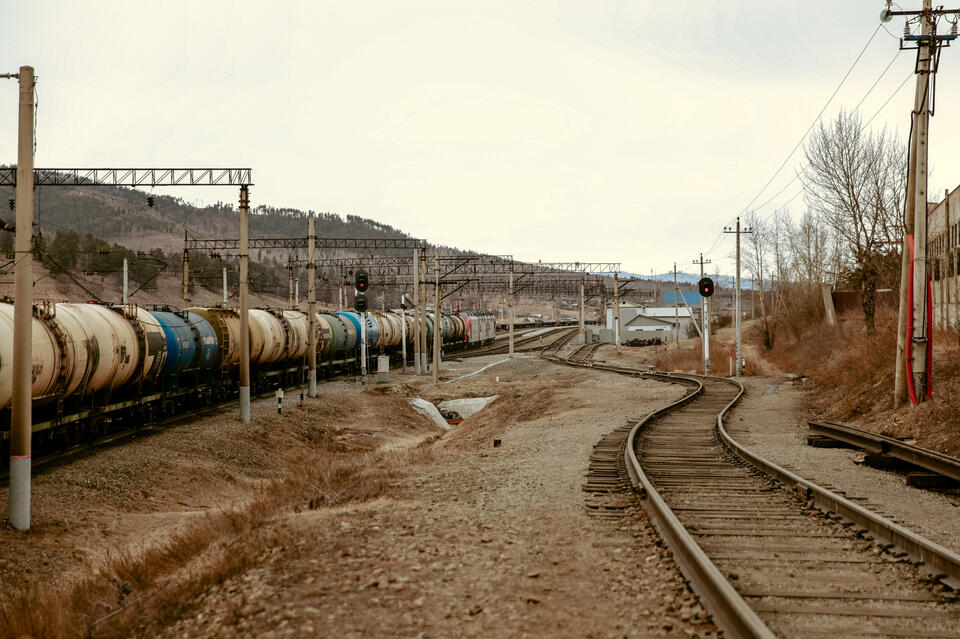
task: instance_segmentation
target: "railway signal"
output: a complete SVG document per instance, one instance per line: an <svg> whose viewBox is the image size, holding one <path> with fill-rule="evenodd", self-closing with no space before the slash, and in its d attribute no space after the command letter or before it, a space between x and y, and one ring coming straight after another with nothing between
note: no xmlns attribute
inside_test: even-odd
<svg viewBox="0 0 960 639"><path fill-rule="evenodd" d="M366 296L363 292L358 292L355 297L355 302L354 306L356 311L362 313L367 310L367 301Z"/></svg>
<svg viewBox="0 0 960 639"><path fill-rule="evenodd" d="M368 288L369 284L369 280L367 272L363 269L359 269L356 273L355 278L355 289L361 293L365 293Z"/></svg>
<svg viewBox="0 0 960 639"><path fill-rule="evenodd" d="M703 277L698 281L698 286L699 292L702 297L709 297L713 295L715 289L713 280L708 277Z"/></svg>

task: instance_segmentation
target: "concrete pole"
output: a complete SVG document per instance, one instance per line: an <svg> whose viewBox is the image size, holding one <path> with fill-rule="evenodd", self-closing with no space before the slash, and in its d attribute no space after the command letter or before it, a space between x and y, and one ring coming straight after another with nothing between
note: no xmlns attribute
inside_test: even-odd
<svg viewBox="0 0 960 639"><path fill-rule="evenodd" d="M288 256L288 306L292 308L294 305L294 270L292 265L292 261Z"/></svg>
<svg viewBox="0 0 960 639"><path fill-rule="evenodd" d="M32 426L32 287L33 283L32 254L34 140L33 136L34 114L34 69L24 65L19 72L19 108L18 155L16 197L14 335L11 423L10 444L9 497L9 521L14 529L24 531L30 529L31 487Z"/></svg>
<svg viewBox="0 0 960 639"><path fill-rule="evenodd" d="M703 298L704 316L705 318L703 326L703 349L704 367L705 375L710 375L710 354L709 339L710 335L709 314L709 298Z"/></svg>
<svg viewBox="0 0 960 639"><path fill-rule="evenodd" d="M424 375L429 371L429 362L427 322L427 265L426 250L422 249L420 254L421 262L420 276L421 296L423 311L421 319L422 323L421 334L421 368ZM436 325L433 329L436 330Z"/></svg>
<svg viewBox="0 0 960 639"><path fill-rule="evenodd" d="M384 313L386 312L385 305L385 284L381 283L381 312ZM380 274L380 275L382 279L382 274Z"/></svg>
<svg viewBox="0 0 960 639"><path fill-rule="evenodd" d="M679 349L680 336L679 338L679 315L678 311L679 305L678 301L679 293L677 277L677 267L675 262L673 271L674 277L674 288L675 326L675 341Z"/></svg>
<svg viewBox="0 0 960 639"><path fill-rule="evenodd" d="M223 283L222 281L223 299L223 305L226 306L228 299L227 271L226 266L222 270L222 277Z"/></svg>
<svg viewBox="0 0 960 639"><path fill-rule="evenodd" d="M516 309L515 302L514 279L514 264L511 260L509 267L509 308L510 312L509 335L509 357L512 358L514 354L514 330Z"/></svg>
<svg viewBox="0 0 960 639"><path fill-rule="evenodd" d="M709 320L709 297L701 297L701 322L703 337L703 350L704 374L709 376L710 370L709 329L710 331ZM699 261L701 281L704 276L704 266L705 262L701 252Z"/></svg>
<svg viewBox="0 0 960 639"><path fill-rule="evenodd" d="M914 114L914 133L916 140L915 162L911 176L914 183L913 270L912 290L913 294L912 312L913 316L913 328L911 336L911 363L913 383L917 404L927 400L927 379L928 371L927 352L928 342L931 337L930 322L927 311L928 296L927 289L927 192L929 105L929 95L931 48L927 41L919 41L916 98L919 102ZM921 18L923 35L933 35L933 24L931 18ZM924 11L931 11L931 0L924 0Z"/></svg>
<svg viewBox="0 0 960 639"><path fill-rule="evenodd" d="M128 302L128 259L125 257L123 260L122 283L122 304L127 306Z"/></svg>
<svg viewBox="0 0 960 639"><path fill-rule="evenodd" d="M585 342L585 311L584 307L585 297L585 285L584 278L581 276L579 288L580 295L579 302L579 309L578 322L579 326L578 343L583 345Z"/></svg>
<svg viewBox="0 0 960 639"><path fill-rule="evenodd" d="M316 369L317 359L316 295L316 273L315 254L316 240L314 215L310 214L308 225L308 284L309 288L308 311L309 350L308 355L308 396L312 398L317 397L317 373Z"/></svg>
<svg viewBox="0 0 960 639"><path fill-rule="evenodd" d="M250 343L248 305L248 266L249 254L248 249L249 237L249 199L248 186L244 185L240 187L240 248L239 253L240 263L239 284L240 350L239 388L240 402L240 418L243 423L250 423Z"/></svg>
<svg viewBox="0 0 960 639"><path fill-rule="evenodd" d="M440 273L439 256L437 251L435 251L435 291L434 295L435 307L433 343L433 383L439 383L439 372L441 364L442 328L441 314L440 281Z"/></svg>
<svg viewBox="0 0 960 639"><path fill-rule="evenodd" d="M402 374L406 376L407 368L407 348L406 343L407 339L406 330L406 314L407 316L406 307L405 294L401 294L401 340L402 362Z"/></svg>
<svg viewBox="0 0 960 639"><path fill-rule="evenodd" d="M615 344L616 354L620 355L621 344L620 323L620 306L618 273L614 273L614 299L615 307L614 311L615 335Z"/></svg>
<svg viewBox="0 0 960 639"><path fill-rule="evenodd" d="M739 378L742 373L742 354L741 307L741 261L740 238L740 218L738 217L736 223L736 282L735 305L736 356L735 375Z"/></svg>
<svg viewBox="0 0 960 639"><path fill-rule="evenodd" d="M190 306L189 288L190 276L189 278L190 270L190 262L189 251L185 249L183 253L183 266L182 291L183 307L186 308ZM185 241L186 239L186 232L185 234Z"/></svg>
<svg viewBox="0 0 960 639"><path fill-rule="evenodd" d="M299 307L299 277L295 277L294 282L294 307Z"/></svg>
<svg viewBox="0 0 960 639"><path fill-rule="evenodd" d="M367 330L366 323L367 315L365 310L360 313L361 325L361 383L365 384L367 380Z"/></svg>
<svg viewBox="0 0 960 639"><path fill-rule="evenodd" d="M419 249L413 249L413 296L414 342L413 346L414 362L414 370L416 375L421 375L421 370L420 345L421 344L420 333L421 328L420 321L421 307L419 289Z"/></svg>

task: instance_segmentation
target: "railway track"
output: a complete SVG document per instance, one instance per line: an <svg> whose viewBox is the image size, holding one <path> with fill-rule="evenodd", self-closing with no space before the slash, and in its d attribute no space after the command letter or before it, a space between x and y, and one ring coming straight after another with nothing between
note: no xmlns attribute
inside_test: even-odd
<svg viewBox="0 0 960 639"><path fill-rule="evenodd" d="M674 558L720 628L730 637L845 637L868 636L909 637L960 637L960 611L955 590L960 584L960 557L840 496L756 457L726 435L721 418L741 396L743 387L730 379L648 373L616 366L594 364L595 368L686 385L688 393L676 403L608 434L595 447L584 488L591 513L613 518L630 507L621 490L630 483L637 487L646 508L674 554ZM573 356L588 360L591 353L582 346L565 359L556 355L560 347L543 352L543 357L569 365L585 365Z"/></svg>
<svg viewBox="0 0 960 639"><path fill-rule="evenodd" d="M514 352L530 352L545 348L544 340L557 339L567 334L573 335L578 331L577 327L559 327L547 332L540 332L545 329L534 329L535 335L527 335L515 336L514 343ZM478 349L474 349L459 356L464 358L498 354L505 354L509 352L509 343L497 343ZM549 341L546 346L550 345Z"/></svg>

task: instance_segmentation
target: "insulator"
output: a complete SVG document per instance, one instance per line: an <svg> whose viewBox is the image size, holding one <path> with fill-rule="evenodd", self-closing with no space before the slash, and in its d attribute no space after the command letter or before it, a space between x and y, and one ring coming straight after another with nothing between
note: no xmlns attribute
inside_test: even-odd
<svg viewBox="0 0 960 639"><path fill-rule="evenodd" d="M148 195L147 200L148 207L153 208L155 203L155 200L153 196L149 196Z"/></svg>
<svg viewBox="0 0 960 639"><path fill-rule="evenodd" d="M957 20L954 20L951 25L951 27L950 34L955 36L958 35L958 27Z"/></svg>
<svg viewBox="0 0 960 639"><path fill-rule="evenodd" d="M15 202L16 202L15 198L9 198L9 207L11 211L15 210Z"/></svg>
<svg viewBox="0 0 960 639"><path fill-rule="evenodd" d="M909 22L905 22L904 27L904 37L909 37L911 34L910 29Z"/></svg>

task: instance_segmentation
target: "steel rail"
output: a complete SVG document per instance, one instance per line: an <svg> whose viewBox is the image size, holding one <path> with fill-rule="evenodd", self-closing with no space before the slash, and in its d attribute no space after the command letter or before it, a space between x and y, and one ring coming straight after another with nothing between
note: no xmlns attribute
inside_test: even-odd
<svg viewBox="0 0 960 639"><path fill-rule="evenodd" d="M724 410L718 417L717 425L719 437L738 456L791 489L800 497L823 511L832 512L867 530L876 537L894 545L916 561L921 563L928 573L953 589L960 589L960 555L823 487L803 478L752 452L729 435L723 425Z"/></svg>
<svg viewBox="0 0 960 639"><path fill-rule="evenodd" d="M874 454L881 454L903 461L945 477L960 481L960 459L931 450L911 445L893 438L869 432L846 425L830 422L807 422L810 433L824 436L856 446Z"/></svg>
<svg viewBox="0 0 960 639"><path fill-rule="evenodd" d="M720 628L732 637L770 637L775 636L717 568L672 511L643 472L635 452L636 435L650 421L682 406L701 393L704 376L689 374L648 373L623 367L595 364L591 367L676 383L683 380L697 384L697 390L644 418L630 430L623 457L631 481L638 490L645 507L671 549L681 570ZM932 576L951 588L960 588L960 556L953 552L835 493L817 485L755 454L730 436L724 426L723 419L744 394L743 386L737 381L719 377L710 378L737 386L737 394L717 415L717 432L722 443L737 456L769 476L775 478L802 500L821 511L838 515L906 553ZM572 366L584 365L544 353L545 358Z"/></svg>
<svg viewBox="0 0 960 639"><path fill-rule="evenodd" d="M710 613L716 625L731 637L772 639L775 635L741 596L707 555L680 521L644 473L635 452L635 443L638 432L653 419L687 404L703 392L703 384L695 379L656 373L643 373L644 377L673 382L684 380L694 381L697 385L696 390L677 401L650 414L635 425L628 436L624 454L628 473L634 486L639 492L645 508L674 554L674 558L681 570ZM737 382L731 382L740 387L738 394L724 410L728 409L743 396L743 387Z"/></svg>

